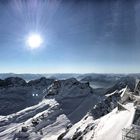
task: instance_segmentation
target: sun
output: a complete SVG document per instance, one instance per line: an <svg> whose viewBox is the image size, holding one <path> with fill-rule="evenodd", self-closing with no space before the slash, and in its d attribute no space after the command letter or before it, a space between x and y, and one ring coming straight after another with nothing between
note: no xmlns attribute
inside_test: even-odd
<svg viewBox="0 0 140 140"><path fill-rule="evenodd" d="M40 34L34 33L32 34L30 34L27 39L27 45L32 49L38 48L41 47L42 42L43 44L43 39Z"/></svg>

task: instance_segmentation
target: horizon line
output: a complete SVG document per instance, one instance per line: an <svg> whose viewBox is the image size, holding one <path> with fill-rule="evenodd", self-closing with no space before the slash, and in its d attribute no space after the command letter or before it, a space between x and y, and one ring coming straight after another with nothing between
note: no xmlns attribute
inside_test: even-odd
<svg viewBox="0 0 140 140"><path fill-rule="evenodd" d="M28 73L24 72L26 73L21 73L7 72L0 72L0 74L18 74L16 75L25 74L31 74L38 75L42 75L49 74L47 75L54 74L81 74L79 75L86 74L113 74L120 75L118 74L122 75L121 74L125 75L130 74L140 74L140 72L131 72L121 73L116 73L118 72L114 73L116 72L109 73L105 72L101 73L103 72L87 72L83 73L73 72L69 73L71 72L67 73L64 72L60 73L29 73L31 72Z"/></svg>

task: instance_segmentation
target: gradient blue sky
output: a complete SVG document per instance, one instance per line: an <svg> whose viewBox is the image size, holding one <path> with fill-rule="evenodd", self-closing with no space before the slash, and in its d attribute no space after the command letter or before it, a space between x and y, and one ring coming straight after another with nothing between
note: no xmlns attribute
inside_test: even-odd
<svg viewBox="0 0 140 140"><path fill-rule="evenodd" d="M140 19L139 15L140 9L140 2L136 0L68 0L1 0L0 3L0 72L29 73L89 73L93 72L98 73L131 73L140 72ZM36 32L42 35L44 42L40 48L33 50L30 49L26 43L26 39L29 33Z"/></svg>

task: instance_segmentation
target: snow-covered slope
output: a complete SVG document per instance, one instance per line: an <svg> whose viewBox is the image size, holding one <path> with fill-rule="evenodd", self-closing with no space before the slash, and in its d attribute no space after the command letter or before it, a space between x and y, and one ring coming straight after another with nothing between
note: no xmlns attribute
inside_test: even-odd
<svg viewBox="0 0 140 140"><path fill-rule="evenodd" d="M48 137L51 135L55 134L56 136L63 132L65 127L70 123L69 119L67 119L66 115L62 113L62 111L59 106L59 105L55 99L45 99L37 105L27 108L15 114L13 114L6 116L1 117L0 126L1 124L0 131L0 139L6 140L10 140L14 138L18 138L26 136L28 136L28 139L34 140L39 139L44 137ZM27 132L24 132L20 131L24 126L27 130Z"/></svg>
<svg viewBox="0 0 140 140"><path fill-rule="evenodd" d="M80 121L70 128L70 129L63 138L63 140L77 140L81 139L86 140L121 140L122 138L122 129L131 125L133 118L135 109L134 108L133 103L132 105L131 103L124 106L129 110L120 111L116 108L108 114L100 118L101 119L94 120L94 118L89 114Z"/></svg>
<svg viewBox="0 0 140 140"><path fill-rule="evenodd" d="M99 103L84 116L79 122L74 125L68 130L64 133L60 135L61 139L62 140L122 140L122 129L125 128L130 127L132 123L134 117L135 111L134 103L133 101L129 101L129 98L126 99L126 97L130 91L129 91L127 87L119 91L116 91L110 94L106 95L106 97L103 101ZM118 103L118 101L122 102L122 100L124 104Z"/></svg>
<svg viewBox="0 0 140 140"><path fill-rule="evenodd" d="M43 98L38 104L28 107L22 110L12 114L5 116L0 116L0 140L14 140L18 139L29 140L121 140L122 133L122 129L126 127L131 125L135 112L134 102L138 97L134 95L130 91L128 87L121 89L119 87L117 88L121 90L116 90L107 94L101 98L101 96L96 95L96 90L91 88L88 82L80 82L74 78L63 80L58 80L51 83L47 88L43 88L50 82L43 78L38 80L32 81L25 87L33 88L35 92L44 89L42 94ZM18 87L14 87L15 89L20 88Z"/></svg>

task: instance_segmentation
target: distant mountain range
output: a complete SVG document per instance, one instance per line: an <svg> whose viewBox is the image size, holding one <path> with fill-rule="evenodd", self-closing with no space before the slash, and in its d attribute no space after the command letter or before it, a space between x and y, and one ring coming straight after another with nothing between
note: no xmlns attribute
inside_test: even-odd
<svg viewBox="0 0 140 140"><path fill-rule="evenodd" d="M26 74L22 73L24 74L8 73L0 73L0 79L4 79L10 77L20 77L27 81L32 80L38 79L42 77L57 79L66 79L74 77L75 78L79 80L84 80L82 81L86 80L90 81L95 80L99 81L99 80L103 81L104 80L109 80L126 76L130 76L140 79L140 75L139 73L129 74L112 74L92 73L83 74L71 73L60 73L56 74L58 73L54 74L56 73L52 74L29 74L31 73L27 74L29 73Z"/></svg>
<svg viewBox="0 0 140 140"><path fill-rule="evenodd" d="M27 81L41 78L42 77L50 78L57 79L65 79L75 77L75 78L79 76L81 74L22 74L8 73L0 73L0 79L4 79L10 77L20 77Z"/></svg>

